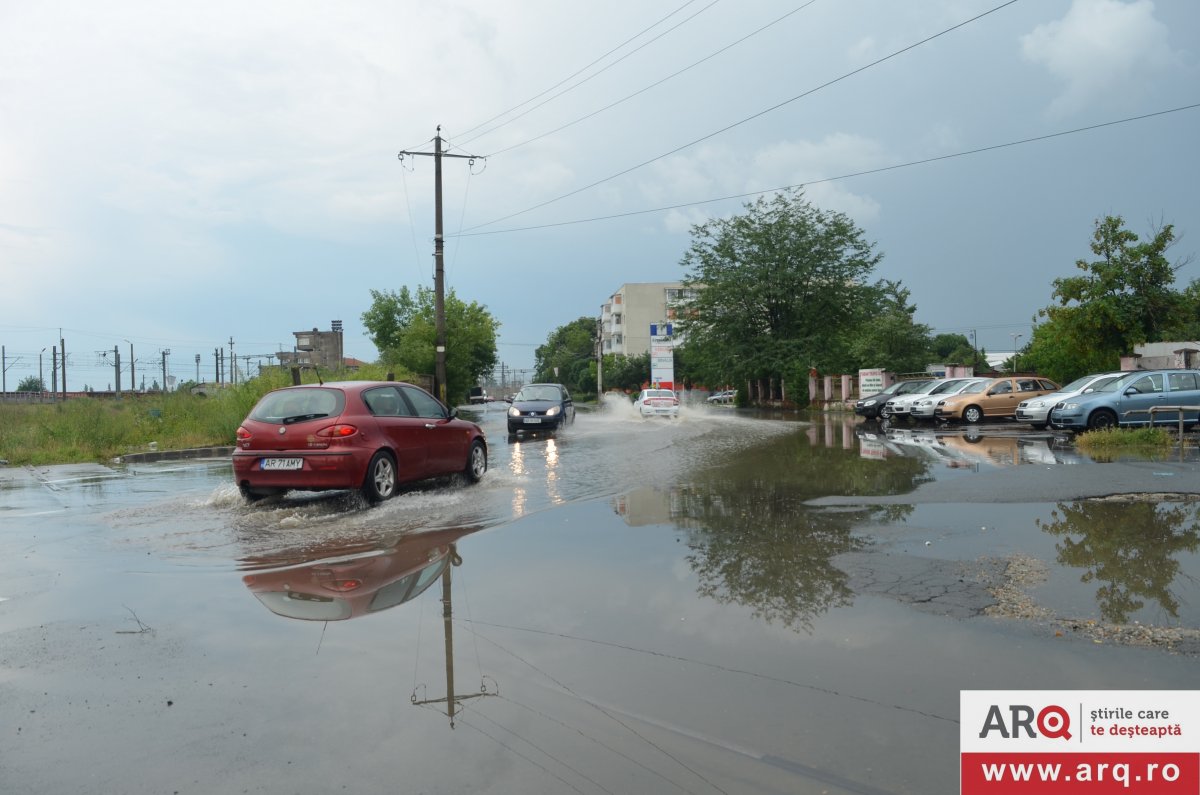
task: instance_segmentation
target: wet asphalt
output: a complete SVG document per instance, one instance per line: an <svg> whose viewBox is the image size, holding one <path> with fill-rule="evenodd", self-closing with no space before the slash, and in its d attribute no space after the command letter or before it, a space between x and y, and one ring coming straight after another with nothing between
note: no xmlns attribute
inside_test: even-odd
<svg viewBox="0 0 1200 795"><path fill-rule="evenodd" d="M1059 437L996 424L973 434L865 425L848 418L689 410L677 422L645 422L615 404L555 436L507 438L498 409L478 414L491 442L491 469L475 488L453 481L422 484L375 508L350 495L295 495L249 507L240 502L225 457L66 467L0 468L0 705L0 781L5 791L60 793L596 792L603 793L952 793L957 785L958 694L961 689L1192 689L1200 670L1198 533L1199 467L1192 456L1096 463Z"/></svg>

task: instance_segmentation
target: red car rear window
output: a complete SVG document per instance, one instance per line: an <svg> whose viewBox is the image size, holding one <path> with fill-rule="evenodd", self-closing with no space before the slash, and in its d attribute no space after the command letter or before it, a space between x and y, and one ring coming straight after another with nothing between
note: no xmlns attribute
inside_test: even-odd
<svg viewBox="0 0 1200 795"><path fill-rule="evenodd" d="M324 388L305 388L279 390L265 395L251 412L251 419L269 423L283 424L340 415L345 405L345 394L340 390Z"/></svg>

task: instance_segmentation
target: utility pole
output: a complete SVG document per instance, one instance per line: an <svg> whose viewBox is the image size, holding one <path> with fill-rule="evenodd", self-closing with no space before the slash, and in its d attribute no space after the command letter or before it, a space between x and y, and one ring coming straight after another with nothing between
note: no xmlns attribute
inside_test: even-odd
<svg viewBox="0 0 1200 795"><path fill-rule="evenodd" d="M162 355L162 375L163 379L162 384L162 391L165 395L167 391L167 356L171 353L170 349L163 349L161 353Z"/></svg>
<svg viewBox="0 0 1200 795"><path fill-rule="evenodd" d="M231 384L232 386L236 386L237 381L236 380L237 375L236 368L236 360L234 354L234 341L231 335L229 340L230 354Z"/></svg>
<svg viewBox="0 0 1200 795"><path fill-rule="evenodd" d="M58 378L58 350L57 346L52 346L52 386L51 393L56 396L58 392L58 388L57 384Z"/></svg>
<svg viewBox="0 0 1200 795"><path fill-rule="evenodd" d="M65 338L61 338L61 330L60 333L61 366L62 370L62 398L65 403L67 393L67 354L65 346Z"/></svg>
<svg viewBox="0 0 1200 795"><path fill-rule="evenodd" d="M214 380L217 386L222 386L220 360L221 352L221 348L214 348Z"/></svg>
<svg viewBox="0 0 1200 795"><path fill-rule="evenodd" d="M115 393L118 398L121 394L120 354L119 347L115 345L113 350L114 354L115 386Z"/></svg>
<svg viewBox="0 0 1200 795"><path fill-rule="evenodd" d="M127 340L123 340L129 344L130 348L129 364L130 366L130 392L136 392L137 390L134 351L132 341Z"/></svg>
<svg viewBox="0 0 1200 795"><path fill-rule="evenodd" d="M443 252L444 245L442 199L442 157L466 158L472 166L477 158L472 155L445 153L442 149L443 140L440 134L439 124L434 139L434 153L407 151L398 152L398 158L402 163L405 156L433 156L435 165L435 316L436 338L435 342L436 362L434 392L443 403L447 403L446 372L445 358L446 352L446 336L444 298L444 275Z"/></svg>
<svg viewBox="0 0 1200 795"><path fill-rule="evenodd" d="M599 319L597 329L597 401L600 402L603 396L603 375L602 371L603 363L603 330L602 319Z"/></svg>
<svg viewBox="0 0 1200 795"><path fill-rule="evenodd" d="M200 382L200 370L201 354L195 354L196 376L196 381L198 385Z"/></svg>

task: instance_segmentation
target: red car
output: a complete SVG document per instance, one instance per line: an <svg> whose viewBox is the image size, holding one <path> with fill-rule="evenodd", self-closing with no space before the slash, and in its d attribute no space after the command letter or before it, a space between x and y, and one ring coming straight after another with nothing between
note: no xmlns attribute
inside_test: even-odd
<svg viewBox="0 0 1200 795"><path fill-rule="evenodd" d="M482 528L478 526L417 533L402 537L391 546L380 549L355 550L351 555L337 545L305 551L308 557L319 556L321 560L307 561L301 567L280 555L243 559L243 565L274 567L244 576L244 583L267 608L278 615L301 620L324 621L344 620L367 615L411 601L438 580L449 566L461 563L454 543L459 539Z"/></svg>
<svg viewBox="0 0 1200 795"><path fill-rule="evenodd" d="M400 483L462 472L470 483L480 480L487 468L487 442L480 426L462 419L426 391L411 384L395 382L340 382L284 388L265 394L238 429L233 465L235 479L243 495L250 501L296 489L301 490L361 489L368 501L377 502L393 497Z"/></svg>

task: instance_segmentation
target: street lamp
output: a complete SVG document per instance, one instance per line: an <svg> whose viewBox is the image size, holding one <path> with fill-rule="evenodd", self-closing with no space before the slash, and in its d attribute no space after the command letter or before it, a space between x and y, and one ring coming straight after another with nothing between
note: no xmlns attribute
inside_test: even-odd
<svg viewBox="0 0 1200 795"><path fill-rule="evenodd" d="M1014 350L1012 360L1012 370L1014 374L1017 370L1017 359L1018 353L1017 342L1023 335L1019 333L1010 333L1010 335L1013 339L1013 344Z"/></svg>
<svg viewBox="0 0 1200 795"><path fill-rule="evenodd" d="M978 358L977 341L976 330L972 329L969 333L973 350L972 367L972 373L974 373L974 368L978 366Z"/></svg>

